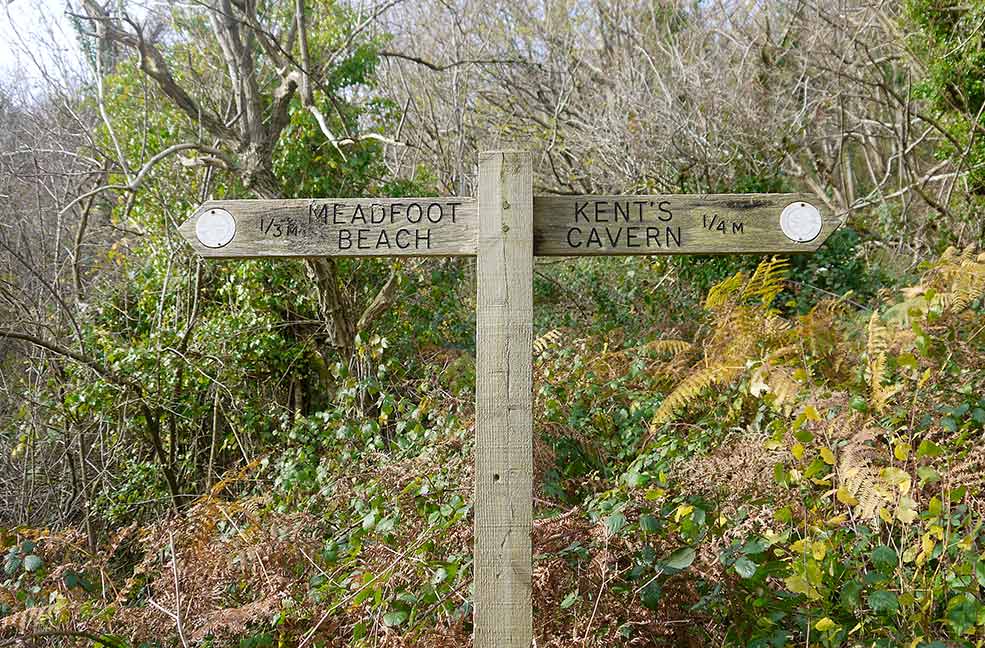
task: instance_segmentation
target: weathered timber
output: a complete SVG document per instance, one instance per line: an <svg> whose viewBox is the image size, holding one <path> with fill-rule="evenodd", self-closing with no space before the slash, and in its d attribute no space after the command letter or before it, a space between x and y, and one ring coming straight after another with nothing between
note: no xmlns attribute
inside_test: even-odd
<svg viewBox="0 0 985 648"><path fill-rule="evenodd" d="M716 254L813 252L835 230L838 221L830 214L816 208L807 194L719 194L712 195L584 196L537 196L534 200L534 247L536 255L553 256L662 254ZM781 215L790 206L785 225L781 227Z"/></svg>
<svg viewBox="0 0 985 648"><path fill-rule="evenodd" d="M474 648L530 648L532 638L531 577L532 465L532 278L533 274L532 215L532 158L529 152L495 151L480 153L478 198L477 315L475 490L474 511Z"/></svg>
<svg viewBox="0 0 985 648"><path fill-rule="evenodd" d="M824 208L816 208L807 194L720 194L712 195L592 196L536 196L533 200L534 255L543 256L679 254L794 253L815 251L839 224ZM264 200L231 200L206 202L179 229L200 255L211 258L338 256L469 256L476 254L477 215L475 198L451 198Z"/></svg>
<svg viewBox="0 0 985 648"><path fill-rule="evenodd" d="M352 256L477 256L476 432L474 520L474 648L530 648L532 641L531 575L532 467L532 276L534 255L557 256L648 254L713 254L814 252L839 225L830 213L815 206L806 194L751 194L615 196L532 196L532 164L529 152L497 151L480 153L478 198L330 199L212 201L203 205L179 229L200 256L217 258Z"/></svg>
<svg viewBox="0 0 985 648"><path fill-rule="evenodd" d="M466 256L475 254L476 220L474 198L403 198L399 199L302 199L280 200L226 200L206 202L178 229L201 256L215 258L349 256Z"/></svg>

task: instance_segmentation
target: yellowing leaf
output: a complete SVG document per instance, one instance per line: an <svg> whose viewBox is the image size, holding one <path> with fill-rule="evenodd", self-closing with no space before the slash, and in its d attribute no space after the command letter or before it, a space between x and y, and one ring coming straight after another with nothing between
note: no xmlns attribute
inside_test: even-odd
<svg viewBox="0 0 985 648"><path fill-rule="evenodd" d="M879 507L878 514L881 519L888 524L892 523L893 517L885 507Z"/></svg>
<svg viewBox="0 0 985 648"><path fill-rule="evenodd" d="M791 452L798 461L802 459L804 454L804 446L798 442L794 444L791 448Z"/></svg>
<svg viewBox="0 0 985 648"><path fill-rule="evenodd" d="M910 475L906 472L900 469L891 467L887 467L880 470L880 476L888 483L896 487L900 493L904 495L909 492L912 481Z"/></svg>
<svg viewBox="0 0 985 648"><path fill-rule="evenodd" d="M896 459L904 463L907 459L911 450L911 446L908 444L900 442L894 446L894 455Z"/></svg>
<svg viewBox="0 0 985 648"><path fill-rule="evenodd" d="M932 552L936 545L936 542L933 537L928 534L924 534L921 539L921 546L922 552L929 555Z"/></svg>
<svg viewBox="0 0 985 648"><path fill-rule="evenodd" d="M836 629L838 626L835 622L828 617L824 617L815 624L815 629L819 631L824 632Z"/></svg>
<svg viewBox="0 0 985 648"><path fill-rule="evenodd" d="M923 387L930 378L931 376L931 369L928 367L924 372L920 378L917 385L918 389Z"/></svg>
<svg viewBox="0 0 985 648"><path fill-rule="evenodd" d="M817 600L821 598L816 589L809 584L801 575L795 574L788 577L784 580L785 585L791 592L805 594L810 600Z"/></svg>
<svg viewBox="0 0 985 648"><path fill-rule="evenodd" d="M674 521L679 522L683 518L693 512L694 507L690 505L680 505L677 509L674 515Z"/></svg>
<svg viewBox="0 0 985 648"><path fill-rule="evenodd" d="M917 545L912 546L907 548L902 554L901 558L904 563L908 563L913 562L917 554L918 550Z"/></svg>
<svg viewBox="0 0 985 648"><path fill-rule="evenodd" d="M654 501L662 498L666 493L665 489L661 488L650 488L645 494L645 499L649 501Z"/></svg>
<svg viewBox="0 0 985 648"><path fill-rule="evenodd" d="M806 420L813 421L820 421L821 418L815 407L811 405L807 405L802 413Z"/></svg>
<svg viewBox="0 0 985 648"><path fill-rule="evenodd" d="M826 543L822 542L814 542L811 546L812 554L815 560L819 561L823 560L826 554Z"/></svg>
<svg viewBox="0 0 985 648"><path fill-rule="evenodd" d="M913 499L904 496L900 498L900 502L895 514L897 519L906 524L911 524L917 519L918 515L916 508L916 503Z"/></svg>
<svg viewBox="0 0 985 648"><path fill-rule="evenodd" d="M827 447L820 448L820 454L822 458L827 464L831 465L835 465L835 457L833 452Z"/></svg>
<svg viewBox="0 0 985 648"><path fill-rule="evenodd" d="M850 506L854 506L859 504L859 502L844 485L836 490L836 497L840 503Z"/></svg>

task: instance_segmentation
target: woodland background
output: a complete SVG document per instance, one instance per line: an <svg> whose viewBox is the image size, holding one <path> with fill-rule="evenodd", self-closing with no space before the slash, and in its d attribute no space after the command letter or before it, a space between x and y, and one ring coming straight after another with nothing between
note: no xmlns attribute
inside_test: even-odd
<svg viewBox="0 0 985 648"><path fill-rule="evenodd" d="M537 261L535 280L535 630L538 646L978 646L985 637L985 498L985 255L985 5L975 0L696 2L669 0L381 0L72 0L55 10L73 25L74 44L16 35L28 73L0 81L0 646L462 646L471 640L471 457L473 437L475 262L459 259L199 262L175 228L205 198L473 195L478 148L518 142L534 151L537 193L811 191L845 223L816 256L785 259L639 257Z"/></svg>

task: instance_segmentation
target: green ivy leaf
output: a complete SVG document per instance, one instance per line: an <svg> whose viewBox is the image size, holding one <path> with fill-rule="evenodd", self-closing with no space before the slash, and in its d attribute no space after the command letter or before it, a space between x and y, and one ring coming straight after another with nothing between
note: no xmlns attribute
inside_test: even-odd
<svg viewBox="0 0 985 648"><path fill-rule="evenodd" d="M25 557L23 561L23 566L26 571L30 572L34 572L41 568L42 564L42 559L38 556L34 554L30 554Z"/></svg>
<svg viewBox="0 0 985 648"><path fill-rule="evenodd" d="M578 598L578 592L579 591L575 590L566 595L560 604L561 609L567 609L574 605Z"/></svg>
<svg viewBox="0 0 985 648"><path fill-rule="evenodd" d="M624 514L620 512L616 512L609 515L606 519L605 526L610 535L615 535L626 525L626 519Z"/></svg>
<svg viewBox="0 0 985 648"><path fill-rule="evenodd" d="M921 466L917 468L917 474L922 485L925 483L935 483L941 479L940 474L932 468L928 466Z"/></svg>
<svg viewBox="0 0 985 648"><path fill-rule="evenodd" d="M383 619L384 625L391 627L395 627L404 623L408 617L408 612L401 610L394 610L384 615Z"/></svg>
<svg viewBox="0 0 985 648"><path fill-rule="evenodd" d="M656 517L650 514L645 514L640 517L639 523L641 530L647 533L656 533L659 529L659 522Z"/></svg>
<svg viewBox="0 0 985 648"><path fill-rule="evenodd" d="M804 444L810 443L813 439L815 435L805 428L798 428L794 433L794 437L800 442Z"/></svg>
<svg viewBox="0 0 985 648"><path fill-rule="evenodd" d="M64 574L63 581L67 589L72 589L81 585L81 581L78 573L70 570Z"/></svg>
<svg viewBox="0 0 985 648"><path fill-rule="evenodd" d="M985 425L985 409L977 407L972 411L971 418L976 422L981 425Z"/></svg>
<svg viewBox="0 0 985 648"><path fill-rule="evenodd" d="M867 400L863 397L859 395L856 395L851 398L850 403L850 407L854 410L863 413L867 412L869 408Z"/></svg>
<svg viewBox="0 0 985 648"><path fill-rule="evenodd" d="M662 590L660 586L654 582L646 586L641 593L641 600L644 606L652 610L656 610L659 606Z"/></svg>
<svg viewBox="0 0 985 648"><path fill-rule="evenodd" d="M22 566L22 560L16 555L8 555L4 564L4 571L6 575L11 576Z"/></svg>
<svg viewBox="0 0 985 648"><path fill-rule="evenodd" d="M895 593L884 590L878 590L870 594L867 598L868 604L872 610L878 613L884 613L895 614L899 609L899 604L898 599Z"/></svg>
<svg viewBox="0 0 985 648"><path fill-rule="evenodd" d="M694 549L690 547L684 547L675 551L661 561L662 565L671 569L680 571L685 569L693 563L696 557L696 553Z"/></svg>
<svg viewBox="0 0 985 648"><path fill-rule="evenodd" d="M624 480L629 488L639 488L645 485L648 481L648 476L637 472L628 472L624 474Z"/></svg>
<svg viewBox="0 0 985 648"><path fill-rule="evenodd" d="M750 555L754 555L761 554L769 545L769 541L764 538L758 537L745 543L740 550L743 554Z"/></svg>
<svg viewBox="0 0 985 648"><path fill-rule="evenodd" d="M97 641L93 641L93 648L126 648L127 644L125 640L117 635L100 635Z"/></svg>
<svg viewBox="0 0 985 648"><path fill-rule="evenodd" d="M734 564L735 571L743 578L751 578L755 575L758 565L753 561L745 557L740 557Z"/></svg>
<svg viewBox="0 0 985 648"><path fill-rule="evenodd" d="M948 603L945 621L958 635L962 635L974 629L981 605L975 597L967 592L953 597Z"/></svg>
<svg viewBox="0 0 985 648"><path fill-rule="evenodd" d="M938 445L932 441L925 439L919 445L916 454L918 458L929 457L936 457L943 454L943 449Z"/></svg>
<svg viewBox="0 0 985 648"><path fill-rule="evenodd" d="M847 611L853 611L859 607L862 585L857 581L853 580L842 587L839 597L840 606Z"/></svg>
<svg viewBox="0 0 985 648"><path fill-rule="evenodd" d="M880 572L887 573L896 568L898 562L898 556L896 551L887 545L880 545L873 550L870 557L872 563Z"/></svg>

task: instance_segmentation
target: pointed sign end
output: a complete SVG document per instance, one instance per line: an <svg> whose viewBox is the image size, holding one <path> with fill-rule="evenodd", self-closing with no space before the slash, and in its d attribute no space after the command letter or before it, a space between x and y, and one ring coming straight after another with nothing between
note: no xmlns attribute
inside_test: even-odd
<svg viewBox="0 0 985 648"><path fill-rule="evenodd" d="M815 240L821 232L824 224L820 211L812 204L805 201L796 201L789 204L782 210L779 221L781 230L787 238L796 243L806 243Z"/></svg>
<svg viewBox="0 0 985 648"><path fill-rule="evenodd" d="M210 202L199 206L193 214L178 227L179 231L183 238L188 241L200 256L222 256L222 249L231 243L236 236L237 224L235 217L226 209L219 204Z"/></svg>
<svg viewBox="0 0 985 648"><path fill-rule="evenodd" d="M776 220L778 238L784 240L784 244L792 246L789 252L816 252L843 223L827 206L814 201L812 195L803 194L790 194L788 200L783 203Z"/></svg>

